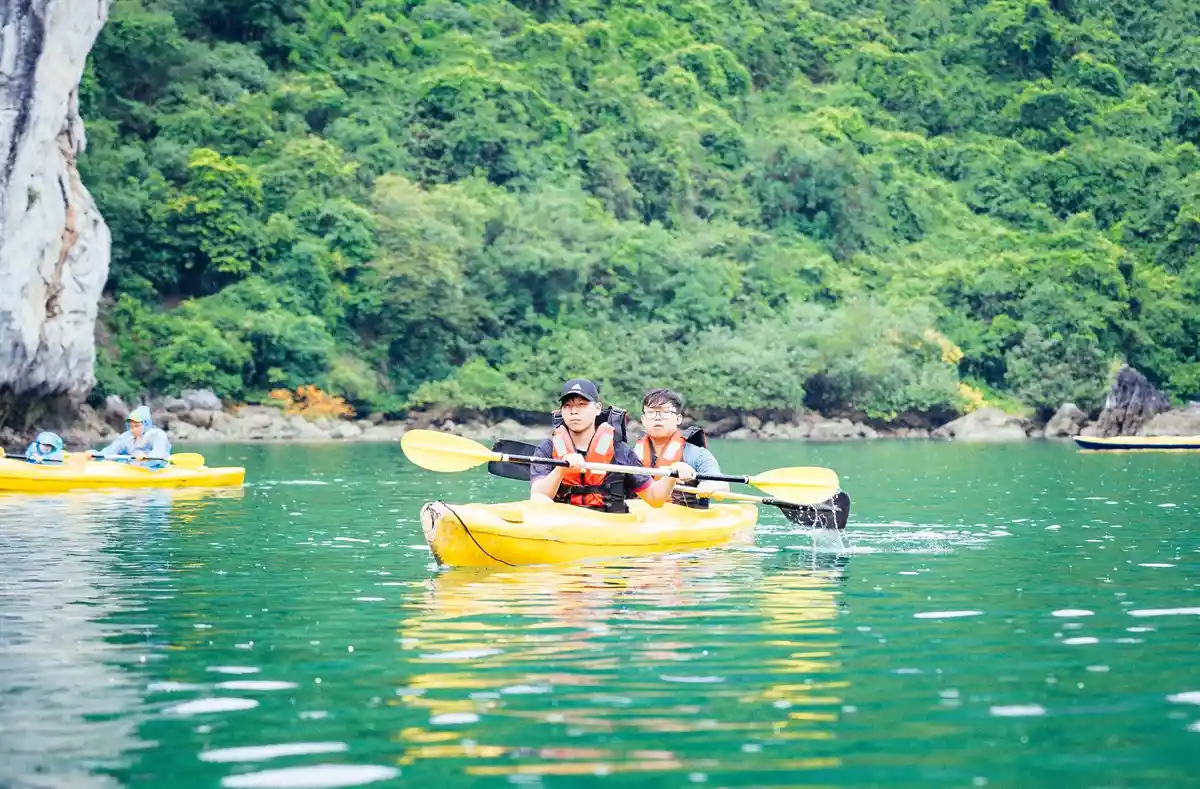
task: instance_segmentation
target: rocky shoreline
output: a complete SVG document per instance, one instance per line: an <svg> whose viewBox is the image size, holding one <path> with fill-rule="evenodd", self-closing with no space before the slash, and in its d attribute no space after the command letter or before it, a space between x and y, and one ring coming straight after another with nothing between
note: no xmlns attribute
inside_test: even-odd
<svg viewBox="0 0 1200 789"><path fill-rule="evenodd" d="M1035 439L1068 439L1074 435L1103 436L1126 435L1157 436L1200 436L1200 402L1174 410L1138 372L1125 367L1095 419L1074 404L1066 403L1044 425L994 408L982 408L936 428L901 425L872 425L846 418L830 419L813 412L769 421L753 414L729 414L718 420L700 421L712 437L736 440L799 440L822 442L892 439L927 439L972 442L1005 442ZM477 415L460 415L457 420L429 413L415 413L405 420L310 418L269 405L228 406L208 390L184 391L181 396L156 399L150 403L155 423L168 431L176 444L267 441L310 442L394 442L412 428L431 428L486 442L500 438L536 442L547 435L547 420L532 424L510 419L489 422ZM100 410L83 406L74 423L59 430L70 450L96 445L117 436L131 407L118 397L109 397ZM8 429L0 432L0 443L15 449L23 448L30 438ZM632 432L640 432L639 424L631 422Z"/></svg>

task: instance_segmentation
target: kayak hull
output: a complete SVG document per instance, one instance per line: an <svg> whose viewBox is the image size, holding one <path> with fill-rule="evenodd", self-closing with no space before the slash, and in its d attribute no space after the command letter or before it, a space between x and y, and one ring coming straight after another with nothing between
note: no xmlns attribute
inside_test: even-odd
<svg viewBox="0 0 1200 789"><path fill-rule="evenodd" d="M1081 449L1090 450L1123 451L1200 451L1200 436L1160 436L1154 437L1132 436L1122 436L1107 438L1077 436L1073 439Z"/></svg>
<svg viewBox="0 0 1200 789"><path fill-rule="evenodd" d="M92 461L80 466L40 464L5 458L0 460L0 491L34 493L61 492L80 489L218 487L239 486L244 484L245 470L241 467L226 467L189 469L173 465L156 471L118 462Z"/></svg>
<svg viewBox="0 0 1200 789"><path fill-rule="evenodd" d="M509 566L555 564L592 559L636 556L656 553L693 551L724 544L749 535L757 520L757 508L747 504L715 504L705 511L667 504L658 509L638 500L630 501L630 514L601 513L563 504L529 501L494 504L453 505L438 501L425 504L420 515L425 538L437 562L446 566Z"/></svg>

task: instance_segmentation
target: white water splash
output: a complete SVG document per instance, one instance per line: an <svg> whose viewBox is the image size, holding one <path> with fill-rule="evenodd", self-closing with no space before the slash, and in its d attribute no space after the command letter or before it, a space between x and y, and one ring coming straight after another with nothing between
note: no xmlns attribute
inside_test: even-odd
<svg viewBox="0 0 1200 789"><path fill-rule="evenodd" d="M480 717L477 713L456 712L454 713L445 713L432 716L428 721L434 725L448 725L474 723L479 721Z"/></svg>
<svg viewBox="0 0 1200 789"><path fill-rule="evenodd" d="M235 690L268 691L290 689L298 687L297 683L288 681L256 680L235 680L218 683L217 687L222 689Z"/></svg>
<svg viewBox="0 0 1200 789"><path fill-rule="evenodd" d="M977 610L965 610L961 611L950 611L922 612L914 614L914 618L923 619L935 619L958 618L969 617L981 615L984 612Z"/></svg>
<svg viewBox="0 0 1200 789"><path fill-rule="evenodd" d="M660 679L664 681L680 683L703 684L721 683L725 681L724 677L708 676L689 676L667 675L661 675Z"/></svg>
<svg viewBox="0 0 1200 789"><path fill-rule="evenodd" d="M271 770L228 776L222 779L222 786L228 789L337 789L344 787L357 786L393 778L400 774L400 770L392 767L369 765L337 765L329 764Z"/></svg>
<svg viewBox="0 0 1200 789"><path fill-rule="evenodd" d="M219 712L239 711L255 708L258 704L257 700L228 697L216 697L190 701L169 707L164 710L165 714L187 716Z"/></svg>
<svg viewBox="0 0 1200 789"><path fill-rule="evenodd" d="M336 753L348 751L348 746L343 742L301 742L256 746L252 746L217 749L201 752L198 757L200 761L218 763L263 761L286 756Z"/></svg>
<svg viewBox="0 0 1200 789"><path fill-rule="evenodd" d="M503 654L503 650L491 648L483 648L481 649L473 649L454 651L439 653L428 653L420 655L421 660L469 660Z"/></svg>
<svg viewBox="0 0 1200 789"><path fill-rule="evenodd" d="M1029 704L1027 705L1008 705L992 706L989 711L990 714L997 717L1034 717L1046 715L1047 711L1043 706L1036 704Z"/></svg>

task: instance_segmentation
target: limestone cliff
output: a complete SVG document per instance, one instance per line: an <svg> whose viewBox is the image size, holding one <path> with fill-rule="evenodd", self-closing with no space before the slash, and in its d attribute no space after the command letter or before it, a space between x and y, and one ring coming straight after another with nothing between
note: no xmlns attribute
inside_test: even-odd
<svg viewBox="0 0 1200 789"><path fill-rule="evenodd" d="M78 402L94 383L94 329L99 298L109 270L110 233L78 175L76 159L86 145L78 107L78 88L88 54L107 17L109 0L0 0L0 424L56 395Z"/></svg>

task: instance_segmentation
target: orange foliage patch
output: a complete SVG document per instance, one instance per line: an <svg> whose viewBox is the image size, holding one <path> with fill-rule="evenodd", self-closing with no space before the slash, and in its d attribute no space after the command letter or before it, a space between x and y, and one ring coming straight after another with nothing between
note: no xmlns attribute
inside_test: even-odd
<svg viewBox="0 0 1200 789"><path fill-rule="evenodd" d="M278 389L271 391L269 395L272 399L280 401L286 414L294 414L313 419L322 417L339 418L349 418L355 415L355 409L347 404L342 397L329 394L324 392L314 385L302 385L293 393L287 389Z"/></svg>

